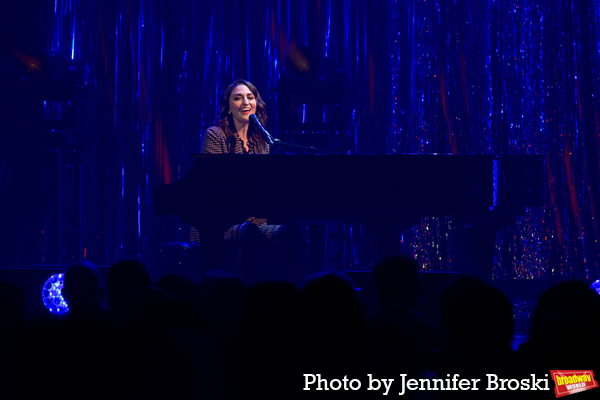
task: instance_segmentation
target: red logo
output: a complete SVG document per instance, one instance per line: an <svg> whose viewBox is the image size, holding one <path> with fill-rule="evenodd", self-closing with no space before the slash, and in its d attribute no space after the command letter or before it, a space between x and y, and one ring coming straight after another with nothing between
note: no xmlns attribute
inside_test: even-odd
<svg viewBox="0 0 600 400"><path fill-rule="evenodd" d="M599 387L598 382L595 380L593 371L589 370L551 370L552 379L555 383L555 393L557 398L560 397Z"/></svg>

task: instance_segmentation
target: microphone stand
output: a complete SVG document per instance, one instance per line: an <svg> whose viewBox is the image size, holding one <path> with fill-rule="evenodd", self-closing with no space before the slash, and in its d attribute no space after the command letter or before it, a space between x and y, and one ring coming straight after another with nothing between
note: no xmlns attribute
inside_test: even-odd
<svg viewBox="0 0 600 400"><path fill-rule="evenodd" d="M315 152L322 153L330 155L333 155L337 153L317 148L313 146L308 146L296 144L289 142L281 141L280 139L276 138L271 138L273 143L271 143L281 151L283 151L279 145L283 145L288 146L292 148L296 148L300 149L311 150Z"/></svg>
<svg viewBox="0 0 600 400"><path fill-rule="evenodd" d="M281 148L277 145L284 145L297 148L311 150L331 155L336 154L336 153L313 147L314 146L308 146L300 145L289 142L285 142L271 136L269 132L263 127L258 118L255 114L249 116L250 121L254 123L260 133L269 145L274 146L281 150Z"/></svg>

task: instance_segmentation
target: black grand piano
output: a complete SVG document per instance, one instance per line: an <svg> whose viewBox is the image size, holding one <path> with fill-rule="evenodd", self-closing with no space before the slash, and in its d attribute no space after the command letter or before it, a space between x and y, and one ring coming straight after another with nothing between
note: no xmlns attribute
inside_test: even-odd
<svg viewBox="0 0 600 400"><path fill-rule="evenodd" d="M405 224L420 217L433 216L452 216L453 221L462 221L475 226L473 248L485 249L478 262L488 264L480 268L489 269L492 261L494 234L502 226L512 221L512 217L524 214L526 207L542 206L544 158L532 156L454 155L227 155L196 155L193 166L184 178L177 182L156 187L154 193L154 215L176 215L199 230L201 240L202 262L213 266L219 259L219 249L223 225L240 223L250 216L267 218L270 223L288 223L299 220L306 221L341 220L349 222L371 224L378 227Z"/></svg>

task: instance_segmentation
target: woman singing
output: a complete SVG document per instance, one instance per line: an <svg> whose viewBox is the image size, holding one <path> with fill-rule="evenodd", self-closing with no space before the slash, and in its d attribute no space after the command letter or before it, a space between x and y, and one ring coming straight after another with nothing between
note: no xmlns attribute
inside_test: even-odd
<svg viewBox="0 0 600 400"><path fill-rule="evenodd" d="M261 124L265 127L267 120L265 103L253 84L244 80L236 80L225 89L220 101L220 113L215 126L208 128L202 139L201 154L269 154L269 146L251 123L249 118L251 114L256 114Z"/></svg>
<svg viewBox="0 0 600 400"><path fill-rule="evenodd" d="M265 219L250 217L242 224L233 226L225 232L226 252L236 254L235 267L235 275L251 282L262 280L278 279L298 281L302 277L303 239L301 231L296 226L268 225ZM255 114L262 125L267 126L266 105L254 84L244 80L236 80L225 89L220 101L220 112L215 126L208 128L202 137L201 154L268 154L270 149L250 119L250 115Z"/></svg>

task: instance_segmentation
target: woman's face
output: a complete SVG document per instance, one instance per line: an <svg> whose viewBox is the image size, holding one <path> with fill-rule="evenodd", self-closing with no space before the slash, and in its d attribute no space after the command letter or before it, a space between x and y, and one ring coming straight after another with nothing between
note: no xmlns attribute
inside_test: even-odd
<svg viewBox="0 0 600 400"><path fill-rule="evenodd" d="M256 113L257 105L256 99L254 95L247 86L240 84L234 88L229 97L229 109L232 115L237 129L249 123L249 116Z"/></svg>

